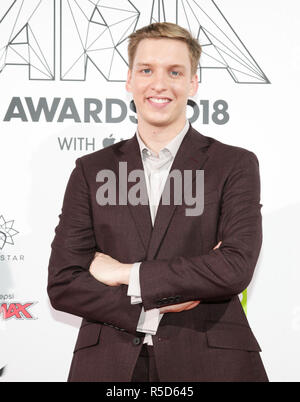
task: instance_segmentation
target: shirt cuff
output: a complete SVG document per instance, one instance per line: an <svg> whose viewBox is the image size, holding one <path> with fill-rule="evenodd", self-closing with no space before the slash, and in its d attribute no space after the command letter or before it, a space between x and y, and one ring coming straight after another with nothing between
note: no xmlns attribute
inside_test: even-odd
<svg viewBox="0 0 300 402"><path fill-rule="evenodd" d="M142 302L139 275L139 271L141 262L136 262L138 263L134 263L131 269L129 277L129 281L127 295L132 297L131 298L131 304L138 304Z"/></svg>
<svg viewBox="0 0 300 402"><path fill-rule="evenodd" d="M160 314L159 309L157 308L145 311L143 306L142 309L138 323L137 327L137 331L139 332L143 332L148 334L155 335L157 331L159 324L160 321L163 315L164 314Z"/></svg>

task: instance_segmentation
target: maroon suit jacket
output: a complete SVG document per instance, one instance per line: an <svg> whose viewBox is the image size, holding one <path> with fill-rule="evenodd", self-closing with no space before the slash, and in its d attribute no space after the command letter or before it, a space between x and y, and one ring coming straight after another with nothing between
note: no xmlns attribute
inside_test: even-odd
<svg viewBox="0 0 300 402"><path fill-rule="evenodd" d="M95 252L101 251L124 263L142 262L140 269L141 294L145 310L192 300L202 300L196 308L186 311L164 314L153 342L157 368L161 381L268 381L259 353L261 349L250 328L238 296L249 285L258 259L262 240L259 165L255 154L242 148L231 146L202 135L190 126L170 169L204 170L204 210L201 216L185 216L185 205L170 205L159 205L153 229L148 205L99 205L96 200L97 189L96 174L103 169L111 169L118 175L119 162L127 162L127 170L144 169L136 136L78 159L68 183L50 257L48 291L52 306L56 309L83 317L69 375L68 381L130 381L143 341L144 334L135 331L141 311L141 304L131 305L126 285L110 287L97 281L88 271ZM220 249L212 250L221 239L222 243Z"/></svg>

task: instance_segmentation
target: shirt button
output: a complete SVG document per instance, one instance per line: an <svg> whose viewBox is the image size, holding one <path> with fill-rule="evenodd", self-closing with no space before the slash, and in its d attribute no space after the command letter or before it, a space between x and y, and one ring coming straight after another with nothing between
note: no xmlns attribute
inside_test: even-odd
<svg viewBox="0 0 300 402"><path fill-rule="evenodd" d="M133 344L135 345L139 345L141 343L141 339L139 337L135 337L133 340Z"/></svg>

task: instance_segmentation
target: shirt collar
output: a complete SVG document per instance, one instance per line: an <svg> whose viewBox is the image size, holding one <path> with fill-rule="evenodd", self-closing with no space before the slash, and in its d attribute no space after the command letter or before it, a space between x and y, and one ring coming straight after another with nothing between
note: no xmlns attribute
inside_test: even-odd
<svg viewBox="0 0 300 402"><path fill-rule="evenodd" d="M189 129L189 122L187 119L184 128L159 152L159 157L162 154L170 153L174 159L184 137L188 131ZM139 134L138 130L138 128L136 132L137 136L137 139L139 144L141 155L145 153L149 155L153 155L153 153L150 148L146 146Z"/></svg>

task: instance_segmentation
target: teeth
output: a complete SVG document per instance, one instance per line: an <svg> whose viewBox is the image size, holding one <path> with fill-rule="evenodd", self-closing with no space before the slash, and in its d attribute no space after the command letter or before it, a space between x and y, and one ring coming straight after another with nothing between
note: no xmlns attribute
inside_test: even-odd
<svg viewBox="0 0 300 402"><path fill-rule="evenodd" d="M149 98L152 102L159 103L165 103L169 102L169 99L155 98Z"/></svg>

